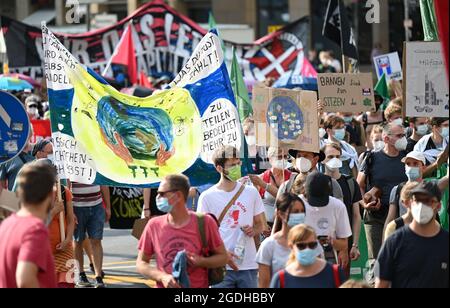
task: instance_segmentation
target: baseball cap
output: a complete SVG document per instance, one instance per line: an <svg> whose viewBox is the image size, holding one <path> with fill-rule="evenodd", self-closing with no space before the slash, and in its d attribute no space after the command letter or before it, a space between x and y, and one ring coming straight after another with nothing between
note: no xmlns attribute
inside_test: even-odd
<svg viewBox="0 0 450 308"><path fill-rule="evenodd" d="M408 153L406 157L402 159L402 163L406 163L406 160L409 158L416 159L414 160L421 161L425 166L426 164L426 160L424 154L420 152L416 151L411 151L413 152Z"/></svg>
<svg viewBox="0 0 450 308"><path fill-rule="evenodd" d="M330 177L326 175L316 171L307 176L305 183L305 190L308 202L311 206L316 207L324 207L329 204L329 199L331 192L331 184L330 186L331 181Z"/></svg>
<svg viewBox="0 0 450 308"><path fill-rule="evenodd" d="M419 194L424 194L431 197L435 197L436 199L441 200L442 196L442 192L439 188L437 181L430 181L426 182L421 183L415 188L411 191L412 195Z"/></svg>

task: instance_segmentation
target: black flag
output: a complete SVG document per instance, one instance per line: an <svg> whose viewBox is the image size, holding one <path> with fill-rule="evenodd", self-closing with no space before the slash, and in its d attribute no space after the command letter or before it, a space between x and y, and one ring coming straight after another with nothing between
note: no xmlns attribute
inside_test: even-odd
<svg viewBox="0 0 450 308"><path fill-rule="evenodd" d="M323 28L323 35L338 44L341 48L344 55L350 58L359 59L358 52L353 31L350 25L346 9L342 1L343 0L329 0L328 7Z"/></svg>

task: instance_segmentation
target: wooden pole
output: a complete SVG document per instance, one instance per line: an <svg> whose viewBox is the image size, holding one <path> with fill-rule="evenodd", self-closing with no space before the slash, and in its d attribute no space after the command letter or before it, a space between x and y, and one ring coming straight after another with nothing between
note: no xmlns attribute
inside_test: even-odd
<svg viewBox="0 0 450 308"><path fill-rule="evenodd" d="M65 214L64 212L60 212L59 215L60 233L61 239L61 243L65 241ZM57 186L57 194L58 202L62 202L62 196L60 180L58 177Z"/></svg>

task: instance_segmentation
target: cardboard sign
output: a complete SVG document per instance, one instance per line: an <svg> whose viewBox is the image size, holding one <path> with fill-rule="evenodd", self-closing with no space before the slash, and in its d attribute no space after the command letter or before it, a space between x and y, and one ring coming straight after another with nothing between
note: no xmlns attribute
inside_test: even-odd
<svg viewBox="0 0 450 308"><path fill-rule="evenodd" d="M448 81L442 50L442 46L440 42L406 42L404 50L404 92L404 99L407 104L403 104L405 117L449 117L449 92Z"/></svg>
<svg viewBox="0 0 450 308"><path fill-rule="evenodd" d="M349 112L356 113L370 111L375 111L375 104L373 84L372 74L368 73L363 73L359 74L319 74L318 79L319 97L324 103L324 112Z"/></svg>
<svg viewBox="0 0 450 308"><path fill-rule="evenodd" d="M20 203L19 199L14 192L6 191L8 190L3 189L0 193L0 208L3 209L7 210L10 212L18 212L20 208Z"/></svg>
<svg viewBox="0 0 450 308"><path fill-rule="evenodd" d="M381 78L385 73L386 75L387 83L391 80L395 80L402 81L403 77L402 67L399 56L397 52L393 52L395 53L386 54L378 56L373 59L378 79L382 79Z"/></svg>
<svg viewBox="0 0 450 308"><path fill-rule="evenodd" d="M282 89L254 87L253 92L253 106L254 108L257 144L259 146L271 146L286 149L295 149L312 152L319 152L319 139L318 130L319 124L317 104L317 93L310 91L298 91Z"/></svg>

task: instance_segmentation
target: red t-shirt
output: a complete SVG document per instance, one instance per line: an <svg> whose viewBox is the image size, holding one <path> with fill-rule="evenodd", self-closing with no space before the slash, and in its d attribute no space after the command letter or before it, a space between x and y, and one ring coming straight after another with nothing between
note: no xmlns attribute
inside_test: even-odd
<svg viewBox="0 0 450 308"><path fill-rule="evenodd" d="M27 262L35 264L39 268L38 277L40 288L56 288L56 275L53 258L50 246L49 236L47 228L41 220L33 216L25 217L19 217L14 214L0 224L0 288L17 288L16 277L16 271L18 262Z"/></svg>
<svg viewBox="0 0 450 308"><path fill-rule="evenodd" d="M178 229L175 228L168 223L168 215L161 216L150 220L145 229L139 244L139 250L144 252L147 256L151 256L155 254L158 269L171 275L173 262L178 252L184 250L198 255L202 255L202 243L196 213L190 212L191 218L190 222L185 227ZM209 251L212 251L224 244L220 236L217 224L212 217L205 215L205 228ZM188 265L188 275L190 280L191 288L208 288L208 276L207 269L203 268L193 268ZM162 284L158 283L157 288L163 288Z"/></svg>

